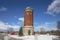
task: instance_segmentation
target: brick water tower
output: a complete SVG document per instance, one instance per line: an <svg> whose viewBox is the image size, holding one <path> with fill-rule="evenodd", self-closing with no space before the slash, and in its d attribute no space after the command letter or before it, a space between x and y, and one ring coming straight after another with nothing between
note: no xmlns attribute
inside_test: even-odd
<svg viewBox="0 0 60 40"><path fill-rule="evenodd" d="M23 31L23 35L33 35L34 33L33 22L33 9L29 7L27 7L24 11L24 24Z"/></svg>

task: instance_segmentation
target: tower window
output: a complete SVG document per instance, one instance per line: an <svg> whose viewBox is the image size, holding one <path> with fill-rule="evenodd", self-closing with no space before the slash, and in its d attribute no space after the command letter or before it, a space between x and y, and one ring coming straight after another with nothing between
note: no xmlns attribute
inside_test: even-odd
<svg viewBox="0 0 60 40"><path fill-rule="evenodd" d="M28 30L28 34L29 36L31 32L29 31L31 30Z"/></svg>

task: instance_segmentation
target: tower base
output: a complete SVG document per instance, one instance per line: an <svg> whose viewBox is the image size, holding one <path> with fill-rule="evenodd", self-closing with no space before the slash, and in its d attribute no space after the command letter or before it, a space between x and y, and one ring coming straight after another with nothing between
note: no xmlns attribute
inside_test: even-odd
<svg viewBox="0 0 60 40"><path fill-rule="evenodd" d="M29 35L33 35L34 33L33 27L31 26L24 26L23 29L23 35L25 36Z"/></svg>

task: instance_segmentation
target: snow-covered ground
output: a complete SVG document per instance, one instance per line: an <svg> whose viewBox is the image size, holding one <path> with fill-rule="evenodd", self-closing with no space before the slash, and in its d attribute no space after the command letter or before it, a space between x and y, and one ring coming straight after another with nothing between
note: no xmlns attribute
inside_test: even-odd
<svg viewBox="0 0 60 40"><path fill-rule="evenodd" d="M21 39L19 40L52 40L58 36L50 35L36 35L24 36L20 36L22 37L15 35L9 35L4 38L9 37L7 38L12 40L12 38L17 40ZM6 38L6 40L7 40L7 39Z"/></svg>

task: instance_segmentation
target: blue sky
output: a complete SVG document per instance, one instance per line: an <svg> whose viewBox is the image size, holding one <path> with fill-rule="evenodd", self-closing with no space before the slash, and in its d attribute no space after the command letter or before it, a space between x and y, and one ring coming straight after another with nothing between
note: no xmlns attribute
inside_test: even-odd
<svg viewBox="0 0 60 40"><path fill-rule="evenodd" d="M29 7L33 8L33 12L34 16L33 14L34 21L33 19L34 23L34 28L39 27L43 26L41 27L48 25L48 28L55 28L57 26L56 23L58 21L60 21L60 7L59 3L60 5L60 0L0 0L0 25L1 23L5 25L18 26L24 26L24 20L23 22L24 18L23 20L24 14L24 9L29 6ZM2 25L1 26L2 28Z"/></svg>

